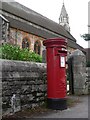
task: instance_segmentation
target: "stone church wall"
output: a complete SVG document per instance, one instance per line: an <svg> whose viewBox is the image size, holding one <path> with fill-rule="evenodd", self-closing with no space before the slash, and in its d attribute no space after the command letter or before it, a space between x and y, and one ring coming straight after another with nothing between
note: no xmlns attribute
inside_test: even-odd
<svg viewBox="0 0 90 120"><path fill-rule="evenodd" d="M16 112L22 109L28 108L32 108L36 106L40 105L45 101L46 95L46 64L44 63L42 63L26 62L18 61L0 60L0 61L2 68L0 71L0 78L2 85L2 103L3 113L4 115L9 113Z"/></svg>
<svg viewBox="0 0 90 120"><path fill-rule="evenodd" d="M43 47L43 43L42 43L44 39L45 38L42 38L38 36L32 34L19 30L18 30L14 28L10 28L10 34L9 41L11 44L15 44L21 47L19 48L22 48L22 42L24 38L27 38L30 45L29 48L31 51L34 51L34 45L36 41L39 41L41 45L40 54L41 55L42 55Z"/></svg>
<svg viewBox="0 0 90 120"><path fill-rule="evenodd" d="M40 41L41 47L40 51L40 55L43 56L43 50L45 50L45 47L43 46L43 42L45 39L41 37L28 33L23 31L12 28L10 28L10 36L9 41L10 43L15 44L21 47L19 48L22 48L22 42L24 38L27 38L30 44L29 49L32 51L34 51L34 45L36 41ZM68 49L68 54L71 54L75 49L70 47L66 48Z"/></svg>

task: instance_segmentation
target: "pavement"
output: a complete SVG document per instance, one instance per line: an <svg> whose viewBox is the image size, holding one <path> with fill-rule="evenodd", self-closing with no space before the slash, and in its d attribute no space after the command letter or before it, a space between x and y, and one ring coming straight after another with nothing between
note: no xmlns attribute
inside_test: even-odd
<svg viewBox="0 0 90 120"><path fill-rule="evenodd" d="M76 120L77 119L78 120L83 119L84 120L88 120L88 115L90 118L89 114L89 110L88 107L89 109L89 104L90 98L89 97L84 95L85 96L72 96L71 95L72 99L77 99L78 97L79 101L80 102L76 102L74 106L71 106L67 108L67 109L62 111L60 110L52 110L48 112L45 112L42 114L39 113L34 116L30 117L31 116L27 116L23 117L23 114L21 118L10 118L12 119L8 118L9 119L5 118L7 119L1 119L4 120L40 120L45 119L46 120L50 120L50 118L53 118L54 120L58 120L58 118L62 120L62 118L65 118L63 120L66 120L67 118L71 118L71 120L72 120L72 118Z"/></svg>
<svg viewBox="0 0 90 120"><path fill-rule="evenodd" d="M40 115L38 116L33 117L36 118L88 118L88 114L89 116L88 111L88 99L89 101L88 96L80 96L79 98L80 100L81 101L76 104L74 105L76 106L74 106L62 111L58 110L54 110L54 111L47 114Z"/></svg>

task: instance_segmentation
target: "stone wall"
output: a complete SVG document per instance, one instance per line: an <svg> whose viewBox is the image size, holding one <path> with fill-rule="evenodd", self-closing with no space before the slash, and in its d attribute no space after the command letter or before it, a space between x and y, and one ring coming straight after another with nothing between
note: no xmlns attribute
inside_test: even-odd
<svg viewBox="0 0 90 120"><path fill-rule="evenodd" d="M86 70L87 75L86 84L88 87L88 93L90 96L90 67L87 67Z"/></svg>
<svg viewBox="0 0 90 120"><path fill-rule="evenodd" d="M2 116L2 72L0 72L0 120L1 120ZM0 61L0 71L2 71L2 63Z"/></svg>
<svg viewBox="0 0 90 120"><path fill-rule="evenodd" d="M69 59L71 58L72 60L72 71L73 75L72 73L73 77L71 76L71 79L73 78L73 80L71 80L69 80L73 82L74 95L75 93L77 95L88 94L88 84L85 83L87 83L87 79L86 66L86 57L83 53L83 52L77 49L76 51L75 49L74 53L73 51Z"/></svg>
<svg viewBox="0 0 90 120"><path fill-rule="evenodd" d="M1 77L0 80L2 79L2 101L3 114L7 114L11 112L16 112L22 109L28 108L32 108L41 104L45 101L46 95L46 64L42 63L26 62L18 61L0 60L0 63L2 63L2 68L0 72L1 75L2 73L2 78Z"/></svg>

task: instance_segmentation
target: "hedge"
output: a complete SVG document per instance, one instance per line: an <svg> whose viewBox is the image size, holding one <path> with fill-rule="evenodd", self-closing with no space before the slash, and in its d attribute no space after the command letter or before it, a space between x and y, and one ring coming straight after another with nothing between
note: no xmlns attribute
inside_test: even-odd
<svg viewBox="0 0 90 120"><path fill-rule="evenodd" d="M41 62L42 62L42 57L34 52L32 52L28 49L20 49L20 47L18 46L16 46L8 44L4 44L0 46L0 58L4 59L15 60L28 61Z"/></svg>

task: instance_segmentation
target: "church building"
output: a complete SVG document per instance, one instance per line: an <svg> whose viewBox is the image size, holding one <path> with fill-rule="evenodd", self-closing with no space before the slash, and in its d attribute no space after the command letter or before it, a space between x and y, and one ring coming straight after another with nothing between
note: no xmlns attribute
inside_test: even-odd
<svg viewBox="0 0 90 120"><path fill-rule="evenodd" d="M0 18L2 21L2 25L0 21L0 29L3 29L2 34L1 33L0 36L3 35L0 38L0 43L8 42L11 44L17 45L20 46L21 49L26 48L30 49L32 51L41 55L42 55L42 51L46 48L43 46L43 42L45 39L52 38L61 37L67 39L68 43L67 50L68 48L68 54L75 50L75 49L79 49L84 52L85 52L84 48L77 44L76 39L71 35L70 30L69 21L69 17L65 8L65 7L64 3L63 3L60 16L59 19L59 23L57 23L38 13L16 2L0 2L1 5L2 3L2 8L0 5Z"/></svg>

